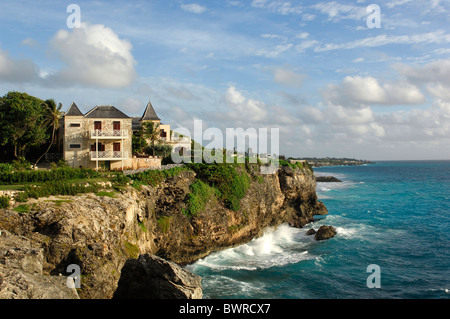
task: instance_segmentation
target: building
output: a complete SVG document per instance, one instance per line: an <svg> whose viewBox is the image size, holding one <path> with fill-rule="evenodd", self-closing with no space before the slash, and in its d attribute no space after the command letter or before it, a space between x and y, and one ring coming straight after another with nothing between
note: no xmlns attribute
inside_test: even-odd
<svg viewBox="0 0 450 319"><path fill-rule="evenodd" d="M161 160L150 156L142 157L132 153L132 139L133 133L140 129L143 123L150 121L159 124L159 143L175 146L178 141L172 139L170 125L162 124L150 101L146 107L142 117L130 117L111 105L96 106L84 115L74 102L63 116L61 137L63 158L72 167L104 168L108 170L121 169L133 169L161 165ZM191 144L189 139L185 144Z"/></svg>
<svg viewBox="0 0 450 319"><path fill-rule="evenodd" d="M132 166L132 155L131 151L132 141L132 119L128 116L113 106L109 105L97 106L92 109L84 115L79 109L73 102L65 114L63 120L63 157L70 166L75 167L83 167L113 169L121 169Z"/></svg>

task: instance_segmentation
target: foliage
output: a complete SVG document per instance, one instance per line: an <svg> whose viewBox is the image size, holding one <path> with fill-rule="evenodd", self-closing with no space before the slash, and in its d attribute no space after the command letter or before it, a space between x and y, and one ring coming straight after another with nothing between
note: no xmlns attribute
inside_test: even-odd
<svg viewBox="0 0 450 319"><path fill-rule="evenodd" d="M147 184L153 187L159 185L163 181L169 177L177 176L181 173L185 171L190 170L186 167L182 166L180 167L174 167L169 169L163 170L149 170L142 172L129 175L129 178L134 181L133 185L140 184Z"/></svg>
<svg viewBox="0 0 450 319"><path fill-rule="evenodd" d="M12 172L14 168L15 167L11 164L7 163L0 163L0 174Z"/></svg>
<svg viewBox="0 0 450 319"><path fill-rule="evenodd" d="M167 233L168 231L169 230L171 217L167 216L161 216L157 221L158 224L162 232L163 233Z"/></svg>
<svg viewBox="0 0 450 319"><path fill-rule="evenodd" d="M27 150L33 146L38 146L46 142L49 136L47 128L45 124L45 108L42 100L24 93L12 91L0 98L0 145L5 146L12 147L14 157L25 156Z"/></svg>
<svg viewBox="0 0 450 319"><path fill-rule="evenodd" d="M21 213L28 213L30 211L30 207L28 205L24 204L22 205L20 205L15 208L14 207L14 211Z"/></svg>
<svg viewBox="0 0 450 319"><path fill-rule="evenodd" d="M155 154L157 156L164 158L170 157L172 152L172 146L163 144L158 144L154 146ZM151 151L154 149L152 147L149 147L145 148L145 153L150 154L150 150Z"/></svg>
<svg viewBox="0 0 450 319"><path fill-rule="evenodd" d="M106 196L112 198L116 198L116 194L115 192L103 191L99 191L101 192L96 192L95 195L101 197Z"/></svg>
<svg viewBox="0 0 450 319"><path fill-rule="evenodd" d="M159 138L160 136L159 123L151 122L146 122L142 124L144 125L142 130L144 138L148 139L152 145L153 151L153 156L155 156L155 143Z"/></svg>
<svg viewBox="0 0 450 319"><path fill-rule="evenodd" d="M96 193L100 190L101 186L95 183L91 184L77 183L73 183L59 180L57 181L46 182L38 186L31 185L25 186L25 194L30 198L34 198L47 197L53 195L70 195L74 196L80 193L89 193L91 192Z"/></svg>
<svg viewBox="0 0 450 319"><path fill-rule="evenodd" d="M45 112L45 118L44 123L47 127L51 127L51 139L49 144L47 148L43 154L36 160L35 165L48 153L54 142L56 129L59 125L59 121L62 115L61 111L62 105L60 102L57 106L53 99L47 99L43 104Z"/></svg>
<svg viewBox="0 0 450 319"><path fill-rule="evenodd" d="M147 233L148 231L144 223L143 222L139 222L138 225L143 232Z"/></svg>
<svg viewBox="0 0 450 319"><path fill-rule="evenodd" d="M226 207L235 211L240 210L240 201L245 195L250 185L250 177L245 169L245 164L227 164L223 163L221 164L188 164L187 166L196 172L198 178L210 185L218 190L219 197L224 203Z"/></svg>
<svg viewBox="0 0 450 319"><path fill-rule="evenodd" d="M204 211L205 206L207 202L213 199L218 195L218 191L207 184L200 180L196 180L195 182L190 185L190 193L187 194L187 207L184 213L189 217L193 217Z"/></svg>
<svg viewBox="0 0 450 319"><path fill-rule="evenodd" d="M134 244L131 243L127 241L125 241L124 244L127 255L132 258L136 258L138 257L140 252L138 247Z"/></svg>
<svg viewBox="0 0 450 319"><path fill-rule="evenodd" d="M0 196L0 209L4 209L8 208L10 203L10 199L9 196Z"/></svg>
<svg viewBox="0 0 450 319"><path fill-rule="evenodd" d="M26 192L19 192L14 196L14 200L17 202L26 202L28 200L28 196Z"/></svg>
<svg viewBox="0 0 450 319"><path fill-rule="evenodd" d="M138 153L142 153L144 150L148 145L145 139L142 135L138 134L133 134L132 137L132 153L134 154Z"/></svg>
<svg viewBox="0 0 450 319"><path fill-rule="evenodd" d="M96 171L92 169L85 168L81 168L59 167L59 168L48 170L29 170L4 172L0 173L0 183L5 183L12 184L16 183L37 182L59 181L63 180L78 179L92 178L101 176L101 173Z"/></svg>

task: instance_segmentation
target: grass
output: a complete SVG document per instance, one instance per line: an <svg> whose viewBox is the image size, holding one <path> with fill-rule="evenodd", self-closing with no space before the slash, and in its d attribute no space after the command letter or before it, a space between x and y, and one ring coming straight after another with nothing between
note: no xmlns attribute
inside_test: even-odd
<svg viewBox="0 0 450 319"><path fill-rule="evenodd" d="M167 216L161 216L157 221L158 224L162 232L163 233L167 233L168 231L169 230L171 217Z"/></svg>
<svg viewBox="0 0 450 319"><path fill-rule="evenodd" d="M125 241L124 244L127 255L132 258L136 258L138 257L140 252L138 247L135 245L127 241Z"/></svg>
<svg viewBox="0 0 450 319"><path fill-rule="evenodd" d="M0 191L9 190L21 190L23 189L25 185L23 184L15 184L11 185L0 185Z"/></svg>
<svg viewBox="0 0 450 319"><path fill-rule="evenodd" d="M140 228L143 232L147 233L148 231L143 222L139 222L138 224Z"/></svg>
<svg viewBox="0 0 450 319"><path fill-rule="evenodd" d="M67 199L60 199L56 200L46 200L46 202L51 202L55 203L58 207L62 205L64 203L69 203L73 202L73 200Z"/></svg>
<svg viewBox="0 0 450 319"><path fill-rule="evenodd" d="M111 192L107 191L99 191L101 192L96 192L95 195L101 197L106 196L112 198L116 198L117 196L116 197L116 192L112 191Z"/></svg>
<svg viewBox="0 0 450 319"><path fill-rule="evenodd" d="M21 213L26 213L30 212L30 208L29 205L23 204L21 205L20 205L15 208L14 207L14 211Z"/></svg>

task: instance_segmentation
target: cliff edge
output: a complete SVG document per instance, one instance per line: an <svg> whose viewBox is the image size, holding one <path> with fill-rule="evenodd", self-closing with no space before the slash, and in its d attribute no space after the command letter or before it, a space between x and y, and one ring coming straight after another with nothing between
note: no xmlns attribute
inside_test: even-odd
<svg viewBox="0 0 450 319"><path fill-rule="evenodd" d="M135 259L144 254L155 255L177 264L188 264L215 251L245 243L263 234L265 228L287 223L294 227L302 227L313 220L313 216L328 214L325 205L317 200L315 179L311 169L283 166L273 175L262 175L256 170L249 173L249 183L245 195L240 200L239 208L230 209L214 195L208 199L196 214L188 214L188 199L193 190L191 185L200 179L194 171L188 170L167 178L155 186L145 185L138 187L127 186L116 190L112 196L100 196L90 193L77 196L56 196L29 200L26 204L31 208L27 212L4 209L0 210L0 230L27 240L17 241L15 249L32 247L42 259L38 274L46 278L68 276L67 267L74 264L81 270L81 288L77 289L78 297L69 291L66 296L85 298L108 299L113 297L118 285L122 269L129 259ZM3 270L7 268L6 258L0 261ZM3 241L0 235L0 248L5 245ZM4 286L0 281L0 294Z"/></svg>

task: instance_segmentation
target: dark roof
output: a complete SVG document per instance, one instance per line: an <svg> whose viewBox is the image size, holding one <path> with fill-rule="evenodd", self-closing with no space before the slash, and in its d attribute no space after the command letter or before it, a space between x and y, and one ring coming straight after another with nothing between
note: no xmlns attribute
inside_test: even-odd
<svg viewBox="0 0 450 319"><path fill-rule="evenodd" d="M140 118L138 117L132 117L132 130L135 131L139 130L140 126L141 128Z"/></svg>
<svg viewBox="0 0 450 319"><path fill-rule="evenodd" d="M160 119L157 115L150 101L149 102L147 105L144 113L140 120L140 121L149 120L160 120Z"/></svg>
<svg viewBox="0 0 450 319"><path fill-rule="evenodd" d="M82 112L79 109L75 103L73 102L70 106L66 113L64 114L67 116L84 116Z"/></svg>
<svg viewBox="0 0 450 319"><path fill-rule="evenodd" d="M105 105L103 106L97 106L95 107L87 113L86 112L85 118L131 118L113 106L109 105Z"/></svg>

